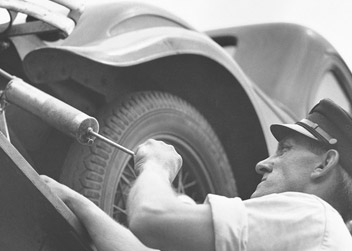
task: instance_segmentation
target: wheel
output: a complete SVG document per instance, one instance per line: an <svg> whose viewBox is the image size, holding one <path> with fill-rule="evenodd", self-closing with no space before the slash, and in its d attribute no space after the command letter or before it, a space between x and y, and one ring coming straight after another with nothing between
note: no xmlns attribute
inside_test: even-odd
<svg viewBox="0 0 352 251"><path fill-rule="evenodd" d="M174 146L183 159L183 167L174 182L175 189L190 196L197 202L202 203L207 193L213 193L231 196L237 195L235 181L229 163L220 142L208 123L197 111L184 101L170 94L158 92L143 92L130 95L120 102L109 104L99 117L100 125L100 133L118 143L132 150L149 138L162 140ZM65 162L61 177L61 181L89 198L115 219L122 223L126 222L125 213L126 197L132 182L136 179L133 167L133 159L127 154L97 139L93 146L82 146L77 143L73 143Z"/></svg>

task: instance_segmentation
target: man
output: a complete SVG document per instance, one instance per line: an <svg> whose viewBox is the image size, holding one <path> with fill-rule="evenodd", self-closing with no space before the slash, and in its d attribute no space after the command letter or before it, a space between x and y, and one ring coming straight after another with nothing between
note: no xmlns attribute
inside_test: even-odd
<svg viewBox="0 0 352 251"><path fill-rule="evenodd" d="M263 177L251 199L243 201L239 198L227 198L215 195L208 195L206 203L199 205L186 204L179 200L172 188L171 183L181 166L182 160L173 147L154 140L149 140L138 148L135 158L135 167L139 175L129 195L128 208L129 226L133 233L114 222L84 197L61 185L45 177L42 177L83 222L100 250L148 250L142 243L149 247L164 250L291 250L352 250L352 239L344 222L352 219L351 215L352 197L352 119L346 112L329 100L322 100L310 113L307 118L293 125L273 125L270 129L279 142L276 153L257 164L256 169Z"/></svg>

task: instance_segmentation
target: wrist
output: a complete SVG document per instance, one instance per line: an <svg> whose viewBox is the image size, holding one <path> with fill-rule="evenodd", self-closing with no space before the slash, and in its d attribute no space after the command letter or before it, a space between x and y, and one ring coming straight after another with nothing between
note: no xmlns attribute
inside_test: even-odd
<svg viewBox="0 0 352 251"><path fill-rule="evenodd" d="M148 161L138 168L137 174L139 177L142 173L146 173L151 174L154 176L158 176L169 181L171 184L173 180L170 169L168 168L163 164L158 162L159 161L148 160Z"/></svg>

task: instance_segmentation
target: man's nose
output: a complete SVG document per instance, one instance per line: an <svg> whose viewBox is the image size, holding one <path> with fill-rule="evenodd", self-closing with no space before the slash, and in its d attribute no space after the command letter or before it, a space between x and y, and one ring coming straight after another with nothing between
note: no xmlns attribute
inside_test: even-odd
<svg viewBox="0 0 352 251"><path fill-rule="evenodd" d="M272 171L272 166L268 160L269 159L264 159L266 160L263 160L257 163L257 164L255 168L256 172L261 175L266 174L264 173L268 173Z"/></svg>

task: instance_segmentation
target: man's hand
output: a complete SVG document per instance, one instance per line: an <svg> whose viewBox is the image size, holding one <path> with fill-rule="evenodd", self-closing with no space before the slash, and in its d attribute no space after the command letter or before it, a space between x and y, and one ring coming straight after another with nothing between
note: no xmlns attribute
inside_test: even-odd
<svg viewBox="0 0 352 251"><path fill-rule="evenodd" d="M136 152L135 161L135 169L138 175L144 170L148 168L157 169L161 172L166 172L171 183L176 176L182 165L182 159L180 155L176 151L174 147L165 143L161 141L157 141L152 139L149 139L144 143L139 146Z"/></svg>
<svg viewBox="0 0 352 251"><path fill-rule="evenodd" d="M59 198L63 200L66 204L83 224L87 230L97 250L102 251L152 251L152 250L143 245L129 230L115 221L96 205L88 199L82 195L68 187L44 175L40 175L41 179L48 185L52 192L56 194Z"/></svg>
<svg viewBox="0 0 352 251"><path fill-rule="evenodd" d="M49 187L53 193L57 195L60 199L66 203L67 203L70 198L75 197L73 196L77 193L65 185L64 185L45 175L40 175L42 181L44 181Z"/></svg>

